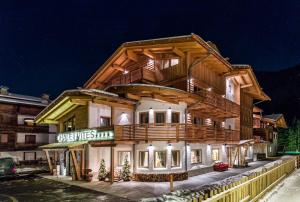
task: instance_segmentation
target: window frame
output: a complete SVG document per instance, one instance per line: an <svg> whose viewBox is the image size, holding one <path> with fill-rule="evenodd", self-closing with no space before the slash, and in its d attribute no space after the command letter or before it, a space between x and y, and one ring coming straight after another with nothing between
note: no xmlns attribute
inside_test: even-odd
<svg viewBox="0 0 300 202"><path fill-rule="evenodd" d="M171 168L174 168L182 166L181 165L181 151L179 150L171 150ZM173 152L177 152L179 154L178 158L179 157L178 161L178 165L173 165Z"/></svg>
<svg viewBox="0 0 300 202"><path fill-rule="evenodd" d="M36 144L37 143L36 140L36 135L25 134L25 144ZM28 141L28 139L26 138L31 138L34 137L34 142Z"/></svg>
<svg viewBox="0 0 300 202"><path fill-rule="evenodd" d="M149 124L149 112L148 111L146 112L139 112L139 123L142 124ZM142 123L141 119L142 121L142 115L146 115L146 117L145 117L147 121L144 123L145 122Z"/></svg>
<svg viewBox="0 0 300 202"><path fill-rule="evenodd" d="M180 112L175 111L173 112L172 110L171 115L171 123L177 124L175 123L180 123ZM176 114L178 117L178 122L173 122L173 114Z"/></svg>
<svg viewBox="0 0 300 202"><path fill-rule="evenodd" d="M190 157L191 159L191 163L192 165L201 164L202 162L202 149L193 149L192 148ZM192 163L192 152L194 151L200 151L199 154L199 161L198 161L194 163Z"/></svg>
<svg viewBox="0 0 300 202"><path fill-rule="evenodd" d="M155 111L154 114L154 123L158 125L164 125L166 122L166 111ZM164 121L161 123L157 123L157 114L164 114Z"/></svg>
<svg viewBox="0 0 300 202"><path fill-rule="evenodd" d="M211 153L211 157L213 161L220 161L220 149L218 148L212 148ZM218 159L216 160L213 159L213 151L216 150L218 151Z"/></svg>
<svg viewBox="0 0 300 202"><path fill-rule="evenodd" d="M158 151L154 151L154 163L153 167L156 169L163 169L167 168L167 151L165 150L156 150ZM159 152L163 152L165 155L164 154L165 158L165 167L156 167L156 162L157 158L156 160L156 153Z"/></svg>
<svg viewBox="0 0 300 202"><path fill-rule="evenodd" d="M118 157L117 155L118 159L117 158L118 162L118 166L121 167L125 165L123 164L124 165L120 164L120 154L125 152L129 152L129 159L127 159L129 163L130 166L131 162L131 151L127 151L123 150L125 151L118 151Z"/></svg>
<svg viewBox="0 0 300 202"><path fill-rule="evenodd" d="M73 116L72 117L63 122L64 129L64 133L65 132L75 131L76 129L76 118L77 117ZM68 128L69 128L67 124L69 123L67 122L72 122L72 126L71 130L68 130Z"/></svg>
<svg viewBox="0 0 300 202"><path fill-rule="evenodd" d="M99 123L100 127L108 127L112 126L112 122L111 117L107 116L100 116L100 125ZM109 125L102 125L101 122L102 119L108 119L109 121Z"/></svg>
<svg viewBox="0 0 300 202"><path fill-rule="evenodd" d="M8 143L8 134L0 134L0 144L4 144ZM3 137L2 136L6 137L6 142L3 142L2 139Z"/></svg>
<svg viewBox="0 0 300 202"><path fill-rule="evenodd" d="M150 161L149 155L149 151L139 151L138 164L139 168L149 168L149 159ZM148 156L147 161L148 165L146 166L142 166L141 163L141 153L148 153Z"/></svg>

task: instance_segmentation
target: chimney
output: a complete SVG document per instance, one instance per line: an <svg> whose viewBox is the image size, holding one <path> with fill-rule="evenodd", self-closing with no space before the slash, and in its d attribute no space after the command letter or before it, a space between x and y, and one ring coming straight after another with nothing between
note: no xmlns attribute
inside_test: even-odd
<svg viewBox="0 0 300 202"><path fill-rule="evenodd" d="M42 99L42 103L47 104L49 103L50 99L49 100L49 95L44 93L44 95L43 93L41 97Z"/></svg>
<svg viewBox="0 0 300 202"><path fill-rule="evenodd" d="M6 86L1 85L0 88L0 94L4 95L8 95L9 94L8 90L10 89Z"/></svg>

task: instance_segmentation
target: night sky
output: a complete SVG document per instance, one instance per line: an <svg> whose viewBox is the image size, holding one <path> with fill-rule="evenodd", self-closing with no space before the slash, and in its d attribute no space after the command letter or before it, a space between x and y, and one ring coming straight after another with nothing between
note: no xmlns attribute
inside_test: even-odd
<svg viewBox="0 0 300 202"><path fill-rule="evenodd" d="M291 67L300 63L300 4L299 0L278 1L274 0L258 1L232 1L228 0L220 1L194 0L174 1L165 0L157 1L152 0L126 1L92 1L86 0L65 2L20 0L21 1L3 0L0 4L0 85L5 85L9 87L11 92L39 96L43 93L49 93L52 99L65 89L75 88L82 85L114 51L122 43L128 41L196 33L204 39L214 41L224 57L229 57L231 63L251 64L255 70L274 70Z"/></svg>

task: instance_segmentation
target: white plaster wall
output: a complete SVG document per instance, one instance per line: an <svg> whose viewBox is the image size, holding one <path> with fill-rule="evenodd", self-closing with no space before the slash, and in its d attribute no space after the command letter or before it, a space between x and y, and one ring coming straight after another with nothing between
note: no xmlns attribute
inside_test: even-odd
<svg viewBox="0 0 300 202"><path fill-rule="evenodd" d="M100 117L103 116L107 117L111 117L111 107L106 105L100 104L94 104L96 103L89 102L88 111L88 116L89 122L88 124L89 128L98 127L100 126Z"/></svg>
<svg viewBox="0 0 300 202"><path fill-rule="evenodd" d="M58 134L49 134L49 137L48 142L51 143L55 143L56 141L56 135Z"/></svg>
<svg viewBox="0 0 300 202"><path fill-rule="evenodd" d="M49 134L45 134L33 133L17 133L17 143L25 143L25 135L35 135L36 137L36 142L37 144L42 143L48 143L49 141Z"/></svg>
<svg viewBox="0 0 300 202"><path fill-rule="evenodd" d="M114 112L113 117L114 117L113 124L118 125L128 125L133 123L133 110L131 109L125 108L115 107L113 111Z"/></svg>
<svg viewBox="0 0 300 202"><path fill-rule="evenodd" d="M166 120L167 123L171 123L171 112L180 112L180 123L184 123L185 121L185 110L187 107L186 103L182 102L179 102L179 104L174 104L166 102L160 101L155 100L150 98L142 98L137 106L136 111L136 123L140 123L139 118L139 113L142 112L149 112L149 123L154 123L154 117L155 111L162 111L166 112L167 115ZM168 108L172 107L171 108L171 109ZM152 108L152 110L149 109Z"/></svg>
<svg viewBox="0 0 300 202"><path fill-rule="evenodd" d="M19 125L24 125L24 119L27 118L33 119L36 117L29 115L22 115L18 114L17 116L17 120Z"/></svg>
<svg viewBox="0 0 300 202"><path fill-rule="evenodd" d="M169 149L168 147L168 142L166 141L155 141L151 143L153 147L149 147L150 144L139 144L135 145L135 153L136 159L135 157L136 172L139 173L157 173L176 172L180 172L185 171L185 145L183 141L176 143L171 143L171 147ZM154 168L154 152L156 151L167 151L167 157L166 168ZM139 168L139 151L148 151L149 153L149 168ZM171 167L171 151L174 150L179 150L180 152L180 166L178 167Z"/></svg>
<svg viewBox="0 0 300 202"><path fill-rule="evenodd" d="M57 131L57 126L53 124L50 124L49 127L49 132L52 133L56 133Z"/></svg>
<svg viewBox="0 0 300 202"><path fill-rule="evenodd" d="M110 147L91 147L91 145L88 145L87 150L88 150L87 155L88 156L86 165L88 169L92 169L92 171L96 177L100 166L100 162L103 158L105 161L105 163L107 171L111 170L110 169Z"/></svg>

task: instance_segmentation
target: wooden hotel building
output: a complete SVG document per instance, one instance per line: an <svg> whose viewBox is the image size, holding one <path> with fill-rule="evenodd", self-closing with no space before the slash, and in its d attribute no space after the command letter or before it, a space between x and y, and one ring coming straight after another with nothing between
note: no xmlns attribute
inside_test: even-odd
<svg viewBox="0 0 300 202"><path fill-rule="evenodd" d="M219 161L227 162L232 166L244 166L247 160L253 159L256 154L253 148L255 143L253 133L253 100L271 100L268 96L263 92L253 72L252 68L248 65L234 65L229 63L228 59L222 57L216 46L211 42L207 42L195 34L190 35L129 42L122 44L93 75L84 85L83 89L68 90L63 93L36 117L36 123L57 124L60 132L57 136L57 143L47 145L42 147L48 156L56 154L55 160L61 164L60 173L69 174L73 170L76 175L77 179L81 179L85 169L91 169L96 177L99 168L101 159L105 160L107 169L114 175L121 169L126 157L130 164L132 173L136 180L144 180L144 176L153 176L146 179L157 178L161 175L173 173L191 176L210 171L214 162ZM49 166L53 169L54 162L49 160Z"/></svg>

